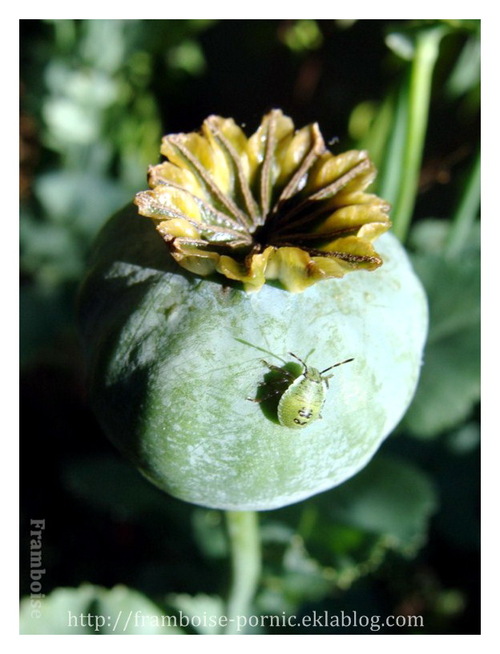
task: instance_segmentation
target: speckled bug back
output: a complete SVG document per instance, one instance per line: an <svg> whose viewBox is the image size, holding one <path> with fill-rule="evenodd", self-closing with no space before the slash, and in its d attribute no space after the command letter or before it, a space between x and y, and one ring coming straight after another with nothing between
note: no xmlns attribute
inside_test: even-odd
<svg viewBox="0 0 500 654"><path fill-rule="evenodd" d="M303 373L292 382L282 395L278 404L278 419L280 424L286 427L296 429L303 428L321 417L321 410L325 402L328 385L328 381L333 375L324 376L324 373L336 367L352 361L352 358L333 365L322 371L312 367L308 367L301 359L294 354L289 354L295 358L304 366Z"/></svg>

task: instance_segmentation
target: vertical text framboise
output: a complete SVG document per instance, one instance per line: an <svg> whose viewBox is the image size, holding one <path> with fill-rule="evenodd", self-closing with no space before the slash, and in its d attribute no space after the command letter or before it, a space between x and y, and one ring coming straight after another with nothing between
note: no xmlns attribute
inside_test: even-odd
<svg viewBox="0 0 500 654"><path fill-rule="evenodd" d="M30 592L31 618L41 618L41 613L42 601L45 596L42 592L42 579L46 571L42 566L42 539L45 528L45 519L30 519Z"/></svg>

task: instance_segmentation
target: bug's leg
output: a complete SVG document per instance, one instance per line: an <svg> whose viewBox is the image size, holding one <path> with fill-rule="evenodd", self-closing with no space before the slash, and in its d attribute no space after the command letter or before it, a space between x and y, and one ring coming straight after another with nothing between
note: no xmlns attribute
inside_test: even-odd
<svg viewBox="0 0 500 654"><path fill-rule="evenodd" d="M247 397L246 399L257 403L261 403L282 392L281 389L277 389L273 391L260 398L253 398Z"/></svg>
<svg viewBox="0 0 500 654"><path fill-rule="evenodd" d="M271 364L265 360L261 360L261 362L265 365L273 372L280 374L280 376L288 378L292 378L293 376L289 371L281 367Z"/></svg>
<svg viewBox="0 0 500 654"><path fill-rule="evenodd" d="M266 366L271 370L275 372L282 372L282 369L279 367L270 363L265 360L261 359L261 363L262 363Z"/></svg>
<svg viewBox="0 0 500 654"><path fill-rule="evenodd" d="M288 371L273 365L263 360L262 362L270 368L271 372L280 376L273 380L267 381L263 381L258 384L259 388L267 387L270 391L261 397L255 398L246 398L252 401L260 403L265 401L279 394L283 393L294 378L294 376Z"/></svg>
<svg viewBox="0 0 500 654"><path fill-rule="evenodd" d="M265 401L279 394L281 394L286 390L286 386L290 384L295 378L291 372L268 362L262 359L261 362L268 367L271 373L275 373L278 377L274 380L259 382L258 387L275 387L262 397L258 398L247 398L248 400L260 403Z"/></svg>
<svg viewBox="0 0 500 654"><path fill-rule="evenodd" d="M295 378L293 374L289 371L283 368L271 364L264 360L261 360L262 363L268 367L270 371L275 373L279 375L280 378L277 383L281 383L286 382L291 383ZM263 385L267 385L265 381Z"/></svg>

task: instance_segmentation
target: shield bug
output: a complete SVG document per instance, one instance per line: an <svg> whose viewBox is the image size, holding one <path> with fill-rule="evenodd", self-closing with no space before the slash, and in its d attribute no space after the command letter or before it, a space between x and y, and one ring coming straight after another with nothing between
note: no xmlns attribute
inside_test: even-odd
<svg viewBox="0 0 500 654"><path fill-rule="evenodd" d="M321 371L308 365L296 355L290 352L289 354L302 364L303 368L302 373L296 377L286 370L263 361L268 368L279 375L281 388L286 385L277 405L277 414L279 423L286 427L296 429L305 427L321 417L321 410L324 404L328 387L328 381L334 374L325 375L325 373L341 365L351 362L354 358L350 358L335 364Z"/></svg>

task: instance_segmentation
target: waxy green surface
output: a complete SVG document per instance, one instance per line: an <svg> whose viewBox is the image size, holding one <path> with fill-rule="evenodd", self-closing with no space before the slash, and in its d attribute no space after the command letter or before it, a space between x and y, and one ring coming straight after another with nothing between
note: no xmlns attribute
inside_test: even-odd
<svg viewBox="0 0 500 654"><path fill-rule="evenodd" d="M138 216L135 207L128 207L112 218L99 237L80 299L80 323L88 362L91 398L96 415L112 442L156 485L176 497L202 506L238 510L267 510L293 503L342 483L366 465L403 416L413 396L418 379L427 328L427 307L424 293L399 242L389 233L379 238L378 249L385 263L374 272L359 271L339 280L325 280L296 295L266 284L258 293L249 294L218 279L201 278L181 269L171 258L151 223ZM261 359L270 360L269 351L289 362L292 351L319 370L350 356L354 361L338 369L329 384L320 418L303 429L289 429L248 397L255 397L266 371Z"/></svg>

